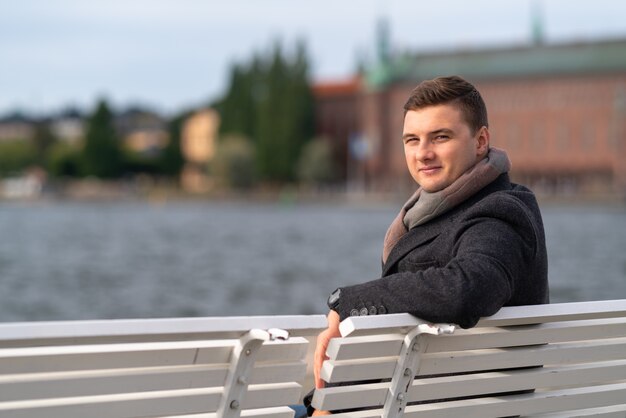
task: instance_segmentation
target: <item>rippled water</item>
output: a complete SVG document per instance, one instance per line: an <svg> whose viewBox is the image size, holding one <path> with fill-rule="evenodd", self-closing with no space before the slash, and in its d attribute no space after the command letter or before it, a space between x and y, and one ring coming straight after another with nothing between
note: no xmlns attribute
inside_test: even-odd
<svg viewBox="0 0 626 418"><path fill-rule="evenodd" d="M396 204L365 207L331 204L302 204L290 206L256 203L179 202L156 206L140 202L87 203L55 202L29 205L0 203L0 321L148 317L324 313L327 294L338 286L376 278L380 270L380 253L383 235L397 208ZM548 207L543 208L549 254L552 302L626 298L626 209L609 207Z"/></svg>

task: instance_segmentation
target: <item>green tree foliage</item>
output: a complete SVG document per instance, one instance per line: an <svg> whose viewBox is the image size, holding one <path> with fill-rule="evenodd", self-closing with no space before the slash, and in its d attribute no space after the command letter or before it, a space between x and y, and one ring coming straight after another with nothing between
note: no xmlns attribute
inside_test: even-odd
<svg viewBox="0 0 626 418"><path fill-rule="evenodd" d="M14 140L12 141L0 142L0 176L14 175L18 174L28 167L36 163L37 159L37 152L32 142L27 140Z"/></svg>
<svg viewBox="0 0 626 418"><path fill-rule="evenodd" d="M47 166L50 174L55 177L78 177L81 172L81 148L78 146L61 142L55 142L49 149L47 155Z"/></svg>
<svg viewBox="0 0 626 418"><path fill-rule="evenodd" d="M44 118L43 120L37 121L34 126L35 130L33 141L36 152L36 163L41 167L45 167L47 162L49 149L53 146L56 141L56 139L50 128L50 122Z"/></svg>
<svg viewBox="0 0 626 418"><path fill-rule="evenodd" d="M230 80L228 92L216 106L221 118L219 131L220 135L237 134L243 135L250 138L254 136L256 123L257 103L266 93L263 78L264 70L261 58L255 55L249 65L234 65L231 70Z"/></svg>
<svg viewBox="0 0 626 418"><path fill-rule="evenodd" d="M113 120L113 116L106 101L101 100L93 114L89 118L85 140L85 144L81 158L82 171L84 175L91 175L103 178L116 178L122 175L123 164L121 148L115 130Z"/></svg>
<svg viewBox="0 0 626 418"><path fill-rule="evenodd" d="M185 162L181 147L181 135L183 123L191 114L191 112L184 112L170 120L168 124L169 142L163 150L160 156L159 166L161 173L167 176L178 178Z"/></svg>
<svg viewBox="0 0 626 418"><path fill-rule="evenodd" d="M316 138L305 145L300 156L298 167L298 178L303 183L311 185L320 185L329 184L337 179L337 168L335 163L331 145L327 139L321 138Z"/></svg>
<svg viewBox="0 0 626 418"><path fill-rule="evenodd" d="M255 56L248 65L235 65L232 70L229 89L224 97L217 105L222 121L220 130L221 134L234 133L251 138L255 147L258 172L263 180L279 182L295 180L297 172L297 163L302 147L314 135L313 97L309 82L309 66L305 45L300 41L293 54L285 54L278 42L267 57Z"/></svg>
<svg viewBox="0 0 626 418"><path fill-rule="evenodd" d="M249 140L240 136L233 135L225 137L221 140L216 151L215 157L210 164L210 171L222 185L236 189L247 189L253 186L256 177L255 162L255 151L253 146Z"/></svg>
<svg viewBox="0 0 626 418"><path fill-rule="evenodd" d="M125 173L135 175L139 174L156 175L161 174L160 160L154 158L153 156L127 149L122 149L122 157Z"/></svg>

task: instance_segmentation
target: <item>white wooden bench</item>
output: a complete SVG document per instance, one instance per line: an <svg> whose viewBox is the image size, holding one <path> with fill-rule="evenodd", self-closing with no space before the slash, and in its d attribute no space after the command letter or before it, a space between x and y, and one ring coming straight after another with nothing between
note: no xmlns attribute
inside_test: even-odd
<svg viewBox="0 0 626 418"><path fill-rule="evenodd" d="M314 336L327 326L324 315L303 316L243 317L46 322L0 324L0 418L49 417L183 417L292 417L294 412L285 405L298 404L302 393L301 383L306 371L306 355L309 342L304 336Z"/></svg>
<svg viewBox="0 0 626 418"><path fill-rule="evenodd" d="M377 316L353 317L342 322L340 327L343 337L331 341L327 353L330 358L323 364L322 379L330 383L353 382L345 386L328 387L315 392L312 405L320 410L343 411L356 408L361 410L337 414L356 418L400 416L426 418L444 417L481 418L512 416L537 417L626 417L626 300L618 300L504 308L494 316L482 319L474 329L457 329L452 325L432 325L406 314Z"/></svg>

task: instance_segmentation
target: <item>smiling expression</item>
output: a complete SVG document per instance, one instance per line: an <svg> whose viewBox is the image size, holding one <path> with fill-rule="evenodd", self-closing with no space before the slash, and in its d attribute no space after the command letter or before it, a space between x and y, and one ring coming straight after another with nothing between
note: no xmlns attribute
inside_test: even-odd
<svg viewBox="0 0 626 418"><path fill-rule="evenodd" d="M474 133L463 117L462 113L458 107L452 104L441 104L407 111L404 121L403 134L404 149L407 165L410 173L414 180L427 192L438 192L451 184L486 155L489 145L489 130L484 126Z"/></svg>

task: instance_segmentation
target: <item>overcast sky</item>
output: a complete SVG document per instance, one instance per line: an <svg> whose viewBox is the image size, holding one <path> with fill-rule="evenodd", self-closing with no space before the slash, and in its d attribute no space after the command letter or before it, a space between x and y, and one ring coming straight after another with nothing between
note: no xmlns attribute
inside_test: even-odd
<svg viewBox="0 0 626 418"><path fill-rule="evenodd" d="M73 105L90 110L98 97L107 97L117 108L139 103L169 114L217 98L224 90L229 67L234 62L247 61L253 52L267 50L277 38L288 48L299 38L305 39L313 66L312 73L315 80L345 79L353 72L358 55L374 53L376 21L382 16L389 20L393 48L397 50L453 49L524 43L530 40L532 9L538 6L543 20L547 42L626 37L626 2L615 0L578 1L574 0L435 0L317 0L311 1L277 0L0 0L0 115L16 109L40 114Z"/></svg>

